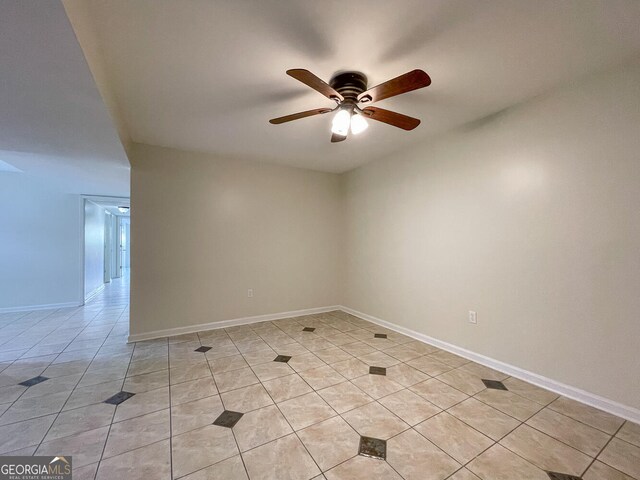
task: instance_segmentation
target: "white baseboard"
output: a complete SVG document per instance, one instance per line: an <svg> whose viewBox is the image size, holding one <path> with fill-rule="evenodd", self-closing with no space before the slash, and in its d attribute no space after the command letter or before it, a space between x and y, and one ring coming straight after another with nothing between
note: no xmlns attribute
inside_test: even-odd
<svg viewBox="0 0 640 480"><path fill-rule="evenodd" d="M250 324L280 319L326 312L340 309L340 306L329 306L270 314L245 317L182 327L178 327L137 334L128 335L128 343L173 336L235 326Z"/></svg>
<svg viewBox="0 0 640 480"><path fill-rule="evenodd" d="M640 410L566 384L471 351L428 336L415 331L352 309L344 306L339 306L341 310L384 327L468 359L553 392L607 412L635 423L640 423Z"/></svg>
<svg viewBox="0 0 640 480"><path fill-rule="evenodd" d="M77 302L66 302L64 303L43 304L35 305L22 306L12 307L4 307L0 308L0 313L8 313L29 311L46 310L55 310L65 308L78 307L82 305L81 303Z"/></svg>
<svg viewBox="0 0 640 480"><path fill-rule="evenodd" d="M105 289L106 284L103 283L103 284L92 291L86 295L84 301L85 303L91 300L92 299Z"/></svg>

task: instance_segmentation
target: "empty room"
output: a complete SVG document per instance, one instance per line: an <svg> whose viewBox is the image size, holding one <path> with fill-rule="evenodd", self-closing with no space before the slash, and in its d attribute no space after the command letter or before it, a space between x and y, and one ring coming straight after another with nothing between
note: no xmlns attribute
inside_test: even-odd
<svg viewBox="0 0 640 480"><path fill-rule="evenodd" d="M640 1L629 0L0 0L0 480L640 480Z"/></svg>

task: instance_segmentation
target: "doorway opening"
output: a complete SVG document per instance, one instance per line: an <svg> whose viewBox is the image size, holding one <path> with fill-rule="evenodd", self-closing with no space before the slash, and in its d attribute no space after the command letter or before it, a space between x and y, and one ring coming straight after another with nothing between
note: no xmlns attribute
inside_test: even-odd
<svg viewBox="0 0 640 480"><path fill-rule="evenodd" d="M84 196L83 200L84 224L83 251L84 255L83 268L83 299L85 303L99 295L105 288L111 284L128 290L130 267L130 199L122 197L106 197Z"/></svg>

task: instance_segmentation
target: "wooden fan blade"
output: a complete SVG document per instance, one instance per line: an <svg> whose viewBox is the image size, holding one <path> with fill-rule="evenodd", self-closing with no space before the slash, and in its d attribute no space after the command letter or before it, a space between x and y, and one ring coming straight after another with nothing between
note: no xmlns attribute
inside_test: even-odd
<svg viewBox="0 0 640 480"><path fill-rule="evenodd" d="M422 70L414 70L376 86L358 95L358 102L374 102L422 88L431 85L431 78Z"/></svg>
<svg viewBox="0 0 640 480"><path fill-rule="evenodd" d="M420 120L415 118L411 117L391 111L372 106L364 108L362 111L366 118L368 118L382 122L406 130L412 130L420 124Z"/></svg>
<svg viewBox="0 0 640 480"><path fill-rule="evenodd" d="M292 69L285 72L290 76L312 88L320 93L330 99L336 99L340 101L344 100L343 96L329 85L325 82L309 71L304 69Z"/></svg>
<svg viewBox="0 0 640 480"><path fill-rule="evenodd" d="M318 108L320 109L315 109L297 113L281 117L275 118L268 121L272 124L280 124L291 121L315 115L327 113L332 111L332 109L326 108Z"/></svg>
<svg viewBox="0 0 640 480"><path fill-rule="evenodd" d="M334 143L340 142L346 140L347 136L345 135L341 135L333 133L332 132L331 142Z"/></svg>

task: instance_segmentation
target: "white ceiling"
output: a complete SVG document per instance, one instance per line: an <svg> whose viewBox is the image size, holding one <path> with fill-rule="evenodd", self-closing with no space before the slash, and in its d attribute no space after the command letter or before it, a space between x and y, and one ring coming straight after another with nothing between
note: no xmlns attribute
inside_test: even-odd
<svg viewBox="0 0 640 480"><path fill-rule="evenodd" d="M85 193L129 196L129 163L91 74L62 5L58 1L18 0L3 0L0 5L0 170L11 170L7 164L29 175L46 179L50 186L68 193Z"/></svg>
<svg viewBox="0 0 640 480"><path fill-rule="evenodd" d="M70 193L129 196L129 165L120 139L133 141L335 172L342 172L491 114L585 75L623 62L640 54L640 3L636 0L392 0L309 1L295 0L64 0L64 6L57 1L7 0L0 3L0 171L16 169L48 180L51 185ZM434 83L429 88L380 102L379 106L421 118L423 123L411 133L371 121L368 132L336 145L329 142L330 116L310 118L278 126L268 124L267 119L333 103L284 74L288 68L307 68L327 81L335 71L350 69L364 71L373 85L418 67L430 73Z"/></svg>
<svg viewBox="0 0 640 480"><path fill-rule="evenodd" d="M640 3L636 0L462 0L351 0L347 1L255 0L64 0L68 11L89 4L90 29L95 38L79 40L96 43L101 58L97 59L109 75L109 85L132 141L230 156L256 159L333 172L342 172L500 110L583 75L619 63L640 52ZM381 102L380 106L420 118L423 123L412 133L372 121L368 132L339 144L330 144L330 115L309 118L278 126L268 124L269 118L333 104L316 92L284 74L288 68L307 68L327 81L335 71L347 69L360 70L369 76L371 86L418 67L428 72L434 82L428 88Z"/></svg>

